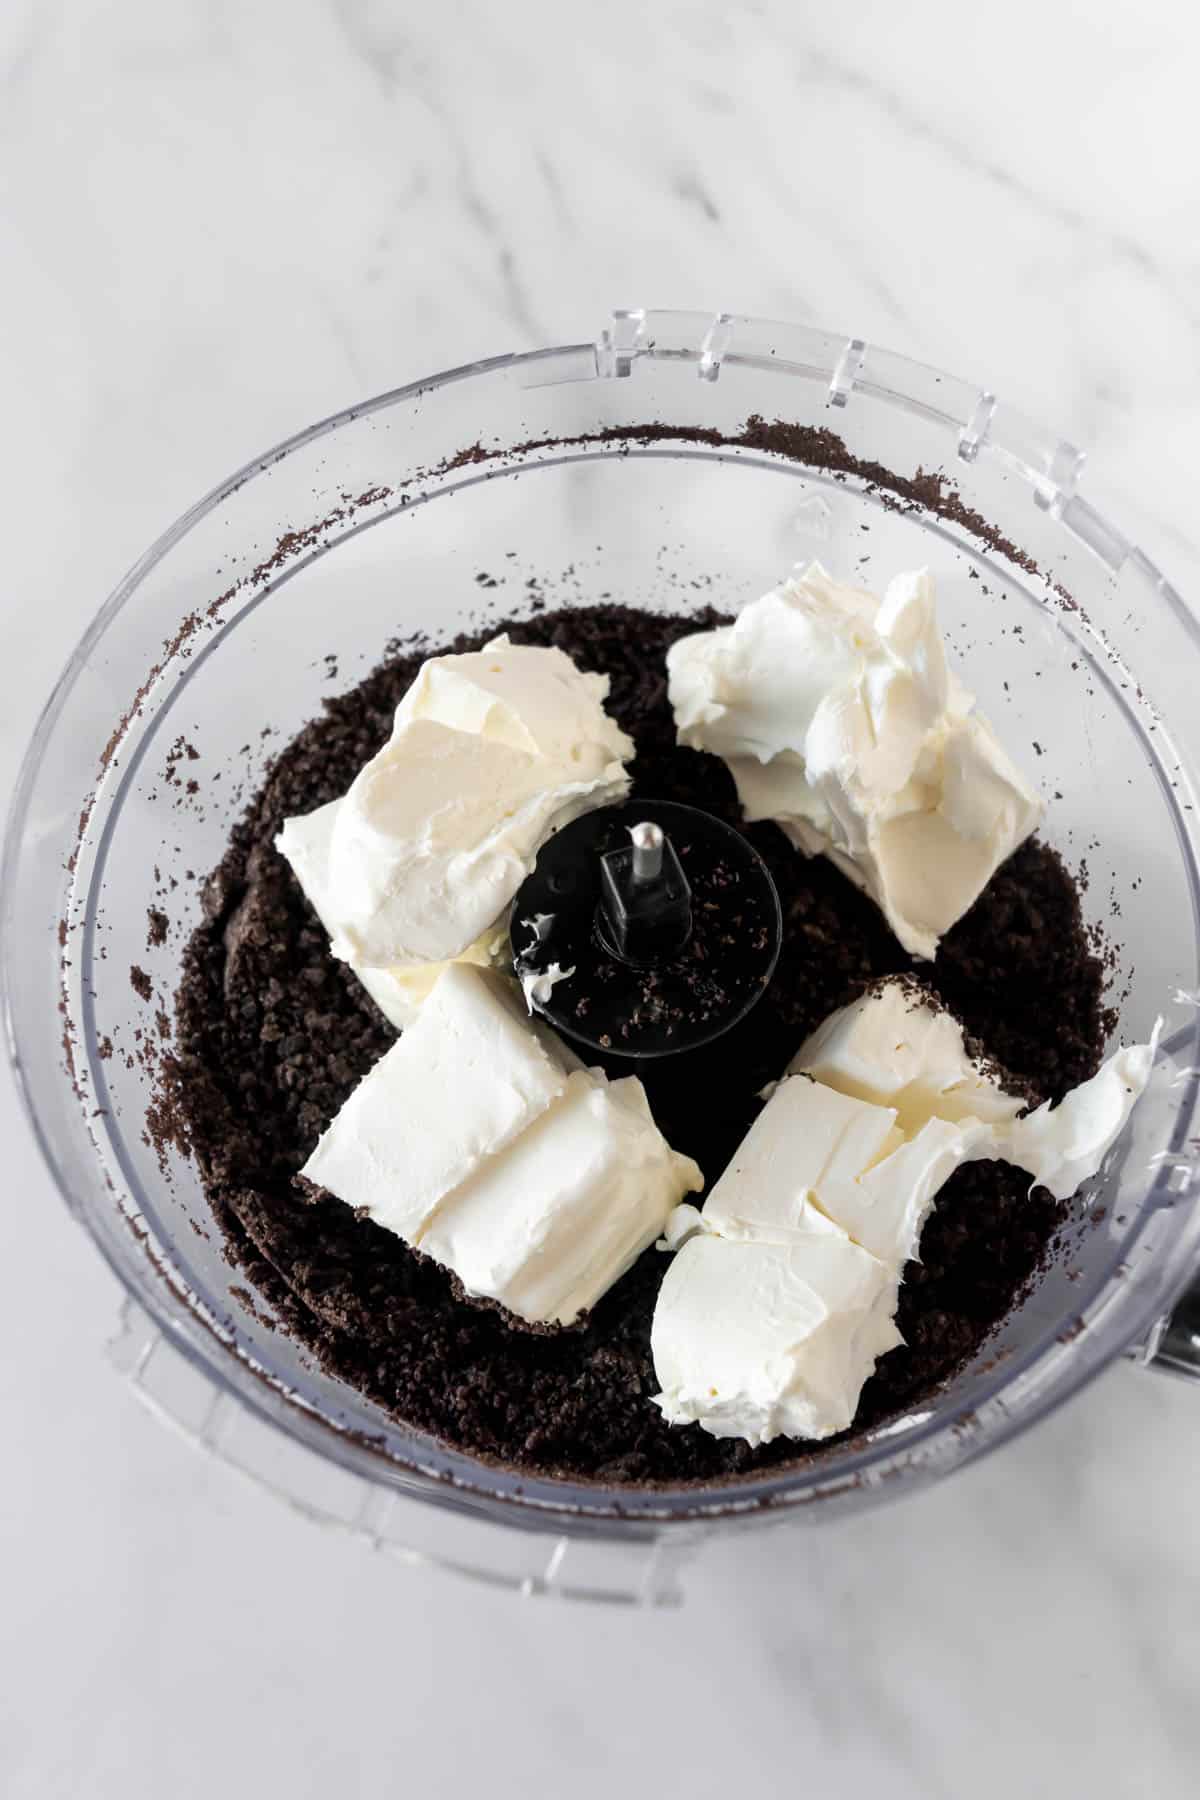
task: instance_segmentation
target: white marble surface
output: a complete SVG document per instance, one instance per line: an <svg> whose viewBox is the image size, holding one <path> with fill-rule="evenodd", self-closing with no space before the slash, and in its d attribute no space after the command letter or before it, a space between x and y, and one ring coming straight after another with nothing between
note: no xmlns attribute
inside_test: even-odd
<svg viewBox="0 0 1200 1800"><path fill-rule="evenodd" d="M9 0L0 11L0 156L6 597L0 641L0 756L10 776L44 691L90 612L159 527L247 454L350 399L477 354L591 335L613 304L721 307L831 324L978 377L1093 450L1092 492L1116 495L1153 555L1194 586L1200 300L1195 114L1200 19L1176 3L810 8L768 3L605 5L389 0ZM5 1422L0 1537L0 1789L10 1800L251 1794L655 1793L687 1766L695 1800L736 1791L840 1797L1187 1796L1199 1783L1200 1393L1122 1367L1026 1440L914 1502L818 1532L722 1547L696 1572L684 1614L649 1616L528 1603L394 1565L307 1523L184 1446L138 1409L100 1356L117 1304L113 1283L54 1198L6 1084L0 1097L10 1164L0 1223L0 1404Z"/></svg>

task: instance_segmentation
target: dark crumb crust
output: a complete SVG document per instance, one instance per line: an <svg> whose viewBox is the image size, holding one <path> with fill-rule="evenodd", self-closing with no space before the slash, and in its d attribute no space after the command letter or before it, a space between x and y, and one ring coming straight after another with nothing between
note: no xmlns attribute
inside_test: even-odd
<svg viewBox="0 0 1200 1800"><path fill-rule="evenodd" d="M664 1258L651 1248L576 1331L544 1334L511 1330L500 1313L465 1302L449 1275L331 1197L302 1195L293 1179L326 1124L394 1036L350 972L330 956L325 935L271 843L284 818L336 798L389 734L393 711L428 649L389 659L356 688L340 696L280 754L204 890L204 920L185 952L176 1042L154 1128L192 1147L230 1258L325 1367L408 1423L464 1451L526 1471L613 1483L702 1483L819 1460L822 1453L782 1439L761 1449L666 1425L650 1400L656 1388L648 1335ZM825 860L800 857L772 825L746 830L779 885L785 946L771 987L748 1021L708 1049L643 1071L652 1109L667 1138L716 1180L760 1107L757 1093L779 1074L806 1032L876 978L913 969L874 907ZM1095 1070L1113 1020L1103 1003L1103 965L1082 924L1074 883L1052 850L1032 840L1011 858L920 974L994 1061L1015 1074L1032 1099L1056 1098ZM1051 1251L1066 1210L1002 1163L963 1167L947 1185L902 1289L898 1320L906 1345L886 1357L864 1391L855 1430L869 1429L919 1400L977 1351ZM516 642L558 645L580 665L611 676L610 709L637 743L633 793L703 807L742 829L732 780L718 759L676 747L665 685L665 651L682 634L726 622L711 607L673 618L607 604L538 615L445 646L466 651L505 628Z"/></svg>

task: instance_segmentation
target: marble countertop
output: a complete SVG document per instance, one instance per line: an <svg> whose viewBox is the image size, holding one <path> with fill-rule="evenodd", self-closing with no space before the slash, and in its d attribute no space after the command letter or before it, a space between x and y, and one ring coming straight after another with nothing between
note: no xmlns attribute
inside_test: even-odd
<svg viewBox="0 0 1200 1800"><path fill-rule="evenodd" d="M57 667L106 592L163 525L250 453L353 399L475 355L590 337L615 306L713 307L830 325L977 378L1091 450L1089 483L1186 589L1200 591L1194 432L1200 412L1200 248L1194 118L1200 18L1163 0L1141 4L804 8L751 0L654 6L380 0L9 1L0 14L0 136L7 597L0 640L0 752L8 782ZM1199 1781L1200 1393L1122 1365L1027 1438L914 1501L840 1524L715 1547L694 1572L684 1612L644 1614L521 1600L390 1562L303 1519L171 1436L135 1404L101 1354L119 1301L114 1282L54 1196L6 1080L0 1094L10 1165L0 1256L11 1272L0 1314L0 1401L6 1421L0 1566L0 1788L9 1800L270 1794L657 1792L685 1765L695 1800L737 1789L843 1797L1188 1796Z"/></svg>

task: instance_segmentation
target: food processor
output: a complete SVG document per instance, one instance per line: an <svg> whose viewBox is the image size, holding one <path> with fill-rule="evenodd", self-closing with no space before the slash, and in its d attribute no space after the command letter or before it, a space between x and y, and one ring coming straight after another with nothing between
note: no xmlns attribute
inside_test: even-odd
<svg viewBox="0 0 1200 1800"><path fill-rule="evenodd" d="M714 1534L802 1524L900 1495L998 1445L1057 1406L1117 1355L1200 1374L1200 1217L1197 1210L1200 987L1198 820L1200 628L1185 602L1140 550L1078 492L1083 456L976 385L845 335L721 313L620 311L587 341L469 364L350 407L255 459L180 518L133 568L77 647L40 721L14 795L2 872L7 1026L18 1080L52 1178L126 1289L112 1356L141 1396L194 1439L305 1509L405 1558L431 1561L522 1592L650 1602L676 1599L684 1563ZM1104 1171L1074 1202L1060 1252L977 1358L928 1401L875 1430L778 1470L707 1487L621 1488L521 1475L430 1441L320 1370L227 1264L194 1167L154 1124L182 948L199 915L201 886L274 751L397 642L443 644L462 628L540 608L616 599L650 610L735 609L814 557L839 578L878 588L896 571L929 565L950 655L1049 802L1042 834L1085 879L1084 910L1115 953L1110 994L1126 1041L1146 1040L1159 1013L1167 1021L1152 1080Z"/></svg>

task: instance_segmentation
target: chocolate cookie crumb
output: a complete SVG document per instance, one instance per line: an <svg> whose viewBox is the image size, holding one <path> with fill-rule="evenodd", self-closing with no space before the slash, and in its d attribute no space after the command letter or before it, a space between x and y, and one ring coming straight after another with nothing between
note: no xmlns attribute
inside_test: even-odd
<svg viewBox="0 0 1200 1800"><path fill-rule="evenodd" d="M153 986L150 976L139 965L133 964L130 969L130 982L134 990L142 1000L147 1002L152 998Z"/></svg>
<svg viewBox="0 0 1200 1800"><path fill-rule="evenodd" d="M166 941L169 925L168 917L163 911L152 907L147 910L148 927L147 948L155 948L161 946Z"/></svg>

